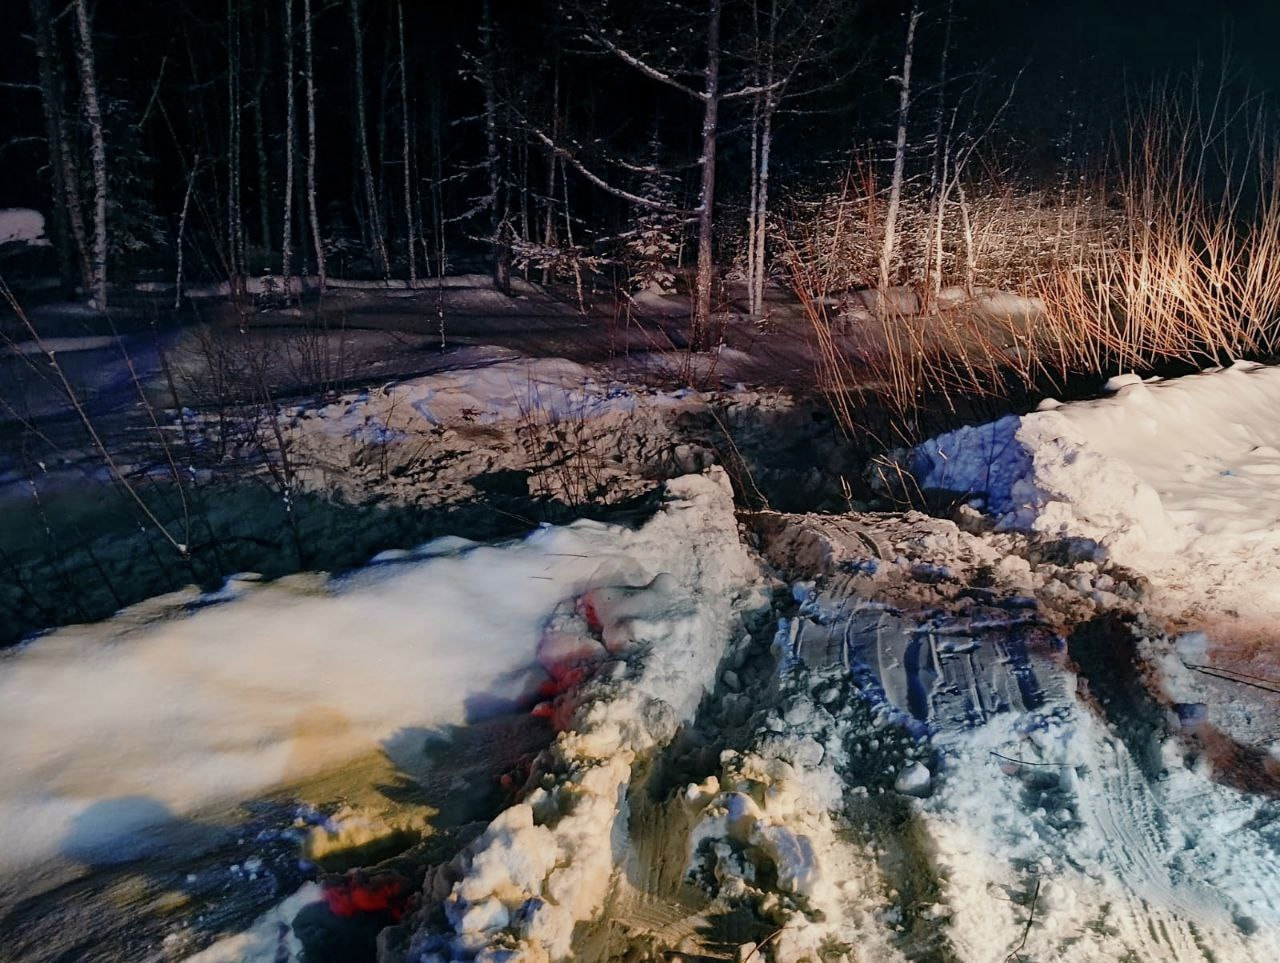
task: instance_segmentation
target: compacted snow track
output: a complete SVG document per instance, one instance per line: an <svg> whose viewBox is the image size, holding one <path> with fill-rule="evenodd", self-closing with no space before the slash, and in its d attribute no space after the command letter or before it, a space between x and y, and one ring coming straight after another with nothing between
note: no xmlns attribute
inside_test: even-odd
<svg viewBox="0 0 1280 963"><path fill-rule="evenodd" d="M1000 560L989 541L965 535L944 521L884 516L862 524L894 537L896 557L869 559L866 538L850 534L850 520L801 519L776 523L771 552L790 569L810 576L792 651L816 664L843 661L869 704L930 746L936 760L933 773L900 773L896 788L925 797L913 805L934 860L942 899L928 912L941 921L956 959L985 960L1017 951L1029 959L1262 960L1280 951L1280 912L1274 800L1235 792L1212 781L1212 770L1184 747L1171 709L1156 747L1158 768L1147 772L1108 713L1090 694L1048 623L1061 615L1034 603L1035 580L1074 575L1043 566L1034 572ZM1211 812L1236 812L1223 833ZM845 784L856 791L856 768Z"/></svg>

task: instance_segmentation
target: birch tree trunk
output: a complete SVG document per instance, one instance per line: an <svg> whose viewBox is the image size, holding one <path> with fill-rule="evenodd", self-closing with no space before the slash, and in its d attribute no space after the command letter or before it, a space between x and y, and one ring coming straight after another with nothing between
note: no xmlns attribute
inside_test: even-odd
<svg viewBox="0 0 1280 963"><path fill-rule="evenodd" d="M933 207L933 229L927 248L931 245L934 251L932 280L926 279L925 290L926 295L936 306L943 284L942 272L943 258L943 231L946 209L949 198L949 187L947 182L951 143L950 132L944 136L949 51L954 15L953 0L948 0L946 12L945 29L940 61L930 175L930 196ZM951 123L954 129L954 115ZM930 305L922 305L926 310Z"/></svg>
<svg viewBox="0 0 1280 963"><path fill-rule="evenodd" d="M548 249L558 246L555 223L555 194L557 162L553 155L548 158L547 169L547 179L544 203L544 228L542 236L542 244ZM553 65L553 79L551 104L552 112L551 136L553 141L558 143L560 136L560 83L561 79L559 51L557 49ZM542 272L542 283L547 286L551 280L552 271L550 265L544 265Z"/></svg>
<svg viewBox="0 0 1280 963"><path fill-rule="evenodd" d="M434 76L431 88L431 153L432 175L430 187L433 239L435 245L434 260L437 278L443 278L447 268L447 255L443 185L444 181L444 166L442 129L444 108L440 80Z"/></svg>
<svg viewBox="0 0 1280 963"><path fill-rule="evenodd" d="M748 312L753 317L759 317L755 296L755 251L757 240L756 228L759 205L759 155L761 124L762 95L758 95L753 99L751 124L749 193L747 235L748 244L747 257L747 278Z"/></svg>
<svg viewBox="0 0 1280 963"><path fill-rule="evenodd" d="M270 7L263 6L262 11L260 61L257 67L254 86L254 137L256 154L260 242L262 247L264 272L270 273L272 247L270 205L271 183L265 133L264 102L264 90L268 76L268 67L271 62L270 37Z"/></svg>
<svg viewBox="0 0 1280 963"><path fill-rule="evenodd" d="M175 312L180 309L184 283L185 243L185 235L189 209L200 161L200 155L196 154L189 174L179 221L179 227L176 242L177 256L174 308Z"/></svg>
<svg viewBox="0 0 1280 963"><path fill-rule="evenodd" d="M293 0L284 0L284 17L282 30L285 52L286 123L285 138L285 178L281 257L281 273L286 292L291 293L294 172L294 140L296 120L296 109L294 85L294 45Z"/></svg>
<svg viewBox="0 0 1280 963"><path fill-rule="evenodd" d="M752 266L752 289L753 314L763 315L768 223L768 212L770 160L772 141L772 120L776 105L771 91L766 94L766 103L763 111L756 208L756 222L753 227L756 238L754 248L755 262Z"/></svg>
<svg viewBox="0 0 1280 963"><path fill-rule="evenodd" d="M307 162L307 196L310 227L315 250L318 284L323 292L326 285L326 265L317 207L316 186L316 122L313 47L313 34L311 0L303 0L304 20L304 68L307 106L308 157Z"/></svg>
<svg viewBox="0 0 1280 963"><path fill-rule="evenodd" d="M695 350L703 350L710 346L714 266L712 258L713 226L713 206L716 170L716 153L719 109L721 0L710 0L707 39L707 59L703 97L704 109L702 130L701 181L697 222L698 234L698 248L694 314L690 346Z"/></svg>
<svg viewBox="0 0 1280 963"><path fill-rule="evenodd" d="M506 236L507 231L505 206L500 203L502 180L497 134L497 79L496 48L490 1L484 0L482 7L482 20L481 29L483 52L482 68L485 105L485 123L491 228L490 241L493 259L494 282L497 290L510 294L510 245Z"/></svg>
<svg viewBox="0 0 1280 963"><path fill-rule="evenodd" d="M242 109L240 79L240 12L237 0L227 0L227 100L228 104L227 161L228 166L226 215L227 219L227 266L233 297L238 300L243 294L245 286L243 248L243 229L241 205L242 141Z"/></svg>
<svg viewBox="0 0 1280 963"><path fill-rule="evenodd" d="M86 293L91 289L91 270L76 163L68 135L63 84L54 56L55 38L48 0L31 0L31 10L35 28L34 39L46 132L53 202L62 215L54 218L63 282L70 288L78 281Z"/></svg>
<svg viewBox="0 0 1280 963"><path fill-rule="evenodd" d="M89 127L91 143L91 161L94 185L93 240L89 282L91 301L96 310L105 311L107 306L106 281L107 241L106 215L108 191L105 144L95 71L91 32L85 0L73 0L78 34L77 57L84 102L85 117Z"/></svg>
<svg viewBox="0 0 1280 963"><path fill-rule="evenodd" d="M781 93L776 87L776 52L779 11L777 0L771 1L769 28L764 53L763 92L761 96L759 111L759 155L753 175L752 192L753 221L750 226L751 241L750 245L751 263L748 271L750 312L756 316L763 315L770 163L772 140L772 122Z"/></svg>
<svg viewBox="0 0 1280 963"><path fill-rule="evenodd" d="M398 25L399 51L399 81L402 110L403 144L402 160L403 172L403 198L407 245L407 265L409 286L413 289L417 281L417 270L415 248L415 220L413 214L411 179L411 142L410 113L407 91L407 63L405 51L405 32L402 0L397 0L396 6Z"/></svg>
<svg viewBox="0 0 1280 963"><path fill-rule="evenodd" d="M354 65L355 79L356 131L364 197L367 213L367 223L375 269L385 280L389 275L389 265L385 242L382 231L381 218L377 194L375 188L368 143L363 54L364 41L360 15L359 0L349 0L349 9L352 29L355 59Z"/></svg>
<svg viewBox="0 0 1280 963"><path fill-rule="evenodd" d="M904 51L902 74L897 78L900 88L898 124L889 200L884 225L884 237L879 266L879 293L878 306L882 316L888 314L890 270L896 242L897 221L901 199L910 103L910 79L915 33L921 14L917 3L913 3L911 11Z"/></svg>

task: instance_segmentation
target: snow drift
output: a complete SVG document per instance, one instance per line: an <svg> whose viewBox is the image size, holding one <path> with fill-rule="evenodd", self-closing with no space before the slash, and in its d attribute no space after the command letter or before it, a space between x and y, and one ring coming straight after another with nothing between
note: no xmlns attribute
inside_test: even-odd
<svg viewBox="0 0 1280 963"><path fill-rule="evenodd" d="M1167 590L1183 580L1188 568L1211 568L1223 607L1232 599L1270 606L1280 602L1268 576L1280 555L1280 398L1280 369L1241 362L1170 381L1124 376L1108 381L1106 398L1068 405L1046 400L1036 412L951 432L916 447L911 454L911 469L923 489L960 494L995 517L998 527L1075 540L1078 548L1095 548L1097 557L1142 571Z"/></svg>
<svg viewBox="0 0 1280 963"><path fill-rule="evenodd" d="M739 544L727 479L672 481L668 505L639 532L594 522L543 528L508 546L478 546L452 538L335 580L312 574L267 585L250 578L232 579L220 594L179 593L126 610L109 622L60 630L0 657L0 865L6 872L55 855L94 865L136 858L156 843L153 829L218 800L241 799L383 747L408 729L439 727L529 703L548 676L538 662L538 642L564 601L595 592L618 641L662 639L628 692L584 739L612 766L691 712L698 702L733 596L748 577L748 562ZM649 720L633 732L631 720Z"/></svg>

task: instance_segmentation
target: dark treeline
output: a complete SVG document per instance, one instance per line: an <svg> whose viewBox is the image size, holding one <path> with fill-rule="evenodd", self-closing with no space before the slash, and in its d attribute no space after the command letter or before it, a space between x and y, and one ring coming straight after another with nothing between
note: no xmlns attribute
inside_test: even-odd
<svg viewBox="0 0 1280 963"><path fill-rule="evenodd" d="M1097 43L1087 70L1061 72L1089 37L1043 36L1055 5L937 0L651 0L472 0L463 4L409 0L136 0L131 3L28 0L5 39L0 205L38 206L46 215L65 284L105 304L107 279L148 274L242 282L258 275L317 278L337 273L410 282L444 272L484 267L505 288L513 272L581 284L584 272L610 270L623 283L669 287L686 274L695 297L695 334L709 322L713 278L733 267L745 281L755 311L775 252L770 227L780 202L830 190L852 171L873 177L891 223L904 182L945 189L948 165L978 153L1008 176L1047 176L1104 142L1126 54ZM882 257L881 280L890 279L891 238ZM1018 102L1019 83L1041 100Z"/></svg>

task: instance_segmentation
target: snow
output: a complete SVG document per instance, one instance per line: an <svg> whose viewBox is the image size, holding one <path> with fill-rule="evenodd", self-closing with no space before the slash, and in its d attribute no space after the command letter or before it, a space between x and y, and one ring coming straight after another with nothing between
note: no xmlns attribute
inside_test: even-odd
<svg viewBox="0 0 1280 963"><path fill-rule="evenodd" d="M993 561L1012 544L1010 536L965 534L945 521L911 517L782 520L766 546L771 560L819 576L798 586L799 614L779 632L794 664L809 672L821 705L833 713L836 732L824 738L846 785L846 811L875 810L887 778L907 808L897 821L915 833L872 835L889 859L878 859L879 872L889 874L914 846L928 853L913 883L933 877L932 905L894 905L893 893L844 892L822 910L827 920L879 914L891 922L911 910L946 956L964 960L1004 959L1020 947L1027 959L1263 960L1280 953L1280 883L1269 796L1233 790L1180 742L1177 728L1162 730L1162 717L1127 719L1118 698L1103 710L1085 697L1091 676L1076 677L1042 622L1056 615L1024 594L1054 600L1034 579L1072 580L1073 569L994 570ZM896 727L927 744L934 762L886 748ZM787 713L796 728L823 739L821 712ZM953 590L926 575L944 558L953 572ZM824 845L816 850L824 860L856 861L858 853ZM1184 652L1199 653L1204 640L1192 637L1169 644ZM853 700L842 695L841 676L857 684ZM983 569L988 573L985 592L969 588ZM942 647L938 642L959 637L967 644ZM818 921L795 935L823 930Z"/></svg>
<svg viewBox="0 0 1280 963"><path fill-rule="evenodd" d="M185 957L185 963L277 963L301 959L302 943L292 931L293 920L304 907L320 902L323 898L321 887L315 883L309 883L261 916L249 929L221 940L201 952Z"/></svg>
<svg viewBox="0 0 1280 963"><path fill-rule="evenodd" d="M598 725L580 735L582 755L636 752L693 710L711 673L701 635L714 635L743 571L726 484L695 478L673 485L673 502L640 533L592 522L538 530L522 541L503 546L427 546L422 556L372 566L341 579L302 576L271 583L236 577L211 597L188 591L126 610L110 622L55 631L0 659L0 841L0 869L7 873L57 853L90 865L126 859L143 852L151 830L218 800L243 798L387 745L398 732L459 722L526 702L547 676L536 662L540 633L563 602L594 591L614 649L667 638L663 657L650 657L626 697L598 710ZM703 604L690 601L690 592L709 597Z"/></svg>
<svg viewBox="0 0 1280 963"><path fill-rule="evenodd" d="M764 604L756 586L758 572L738 541L731 489L722 469L705 476L687 476L667 483L669 502L635 537L651 551L657 569L595 587L583 595L579 619L566 615L551 625L561 635L576 621L579 632L597 634L604 649L619 658L584 685L563 695L564 704L550 708L562 731L543 766L557 774L498 817L454 863L459 877L442 901L450 930L418 933L411 955L424 961L464 958L561 959L569 954L575 925L601 915L617 862L628 845L626 793L634 767L671 741L680 726L689 722L716 677L716 669L726 649L737 612Z"/></svg>
<svg viewBox="0 0 1280 963"><path fill-rule="evenodd" d="M1253 614L1264 619L1280 605L1280 589L1272 575L1280 559L1280 400L1280 369L1241 362L1175 380L1126 376L1110 380L1107 397L1068 405L1044 404L1039 411L945 434L913 450L913 469L922 487L976 496L1000 526L1096 546L1095 558L1139 570L1157 585L1154 601L1166 611L1199 607Z"/></svg>
<svg viewBox="0 0 1280 963"><path fill-rule="evenodd" d="M352 394L313 412L320 430L329 436L354 437L373 432L396 434L429 426L520 422L544 424L579 423L613 413L631 413L641 403L634 389L598 380L591 368L561 358L539 359L516 357L491 352L477 357L472 365L386 385L377 391ZM643 400L650 407L674 406L692 395L691 391L657 392Z"/></svg>
<svg viewBox="0 0 1280 963"><path fill-rule="evenodd" d="M422 895L426 908L401 935L405 960L560 960L584 953L586 934L620 925L694 957L715 913L742 910L763 929L736 953L781 963L818 959L1272 960L1280 950L1280 869L1274 798L1221 767L1204 739L1247 733L1262 776L1278 772L1272 709L1214 688L1196 669L1223 659L1223 623L1249 615L1267 628L1279 617L1280 517L1280 369L1238 364L1175 380L1114 377L1099 400L1061 404L946 434L909 455L922 487L956 494L964 527L920 514L753 515L762 556L787 581L770 583L740 538L728 477L720 469L668 481L661 508L638 530L584 521L497 546L452 538L383 554L342 579L313 574L267 584L246 573L215 593L184 592L126 610L108 623L55 631L0 659L0 870L10 873L54 853L94 866L146 853L150 829L377 749L399 746L401 736L525 704L557 730L520 796L449 863L431 868ZM626 392L572 362L483 356L473 366L358 393L295 417L329 439L533 418L553 424L681 404L689 394ZM204 961L297 958L291 916L317 895L309 886L243 933L206 950ZM1111 623L1124 624L1098 644L1133 661L1133 697L1109 691L1117 666L1082 651L1077 633ZM684 904L651 878L665 873L702 900ZM672 783L650 796L653 772Z"/></svg>
<svg viewBox="0 0 1280 963"><path fill-rule="evenodd" d="M0 245L15 243L37 246L47 246L51 242L44 236L45 220L40 212L25 208L2 208L0 212Z"/></svg>

